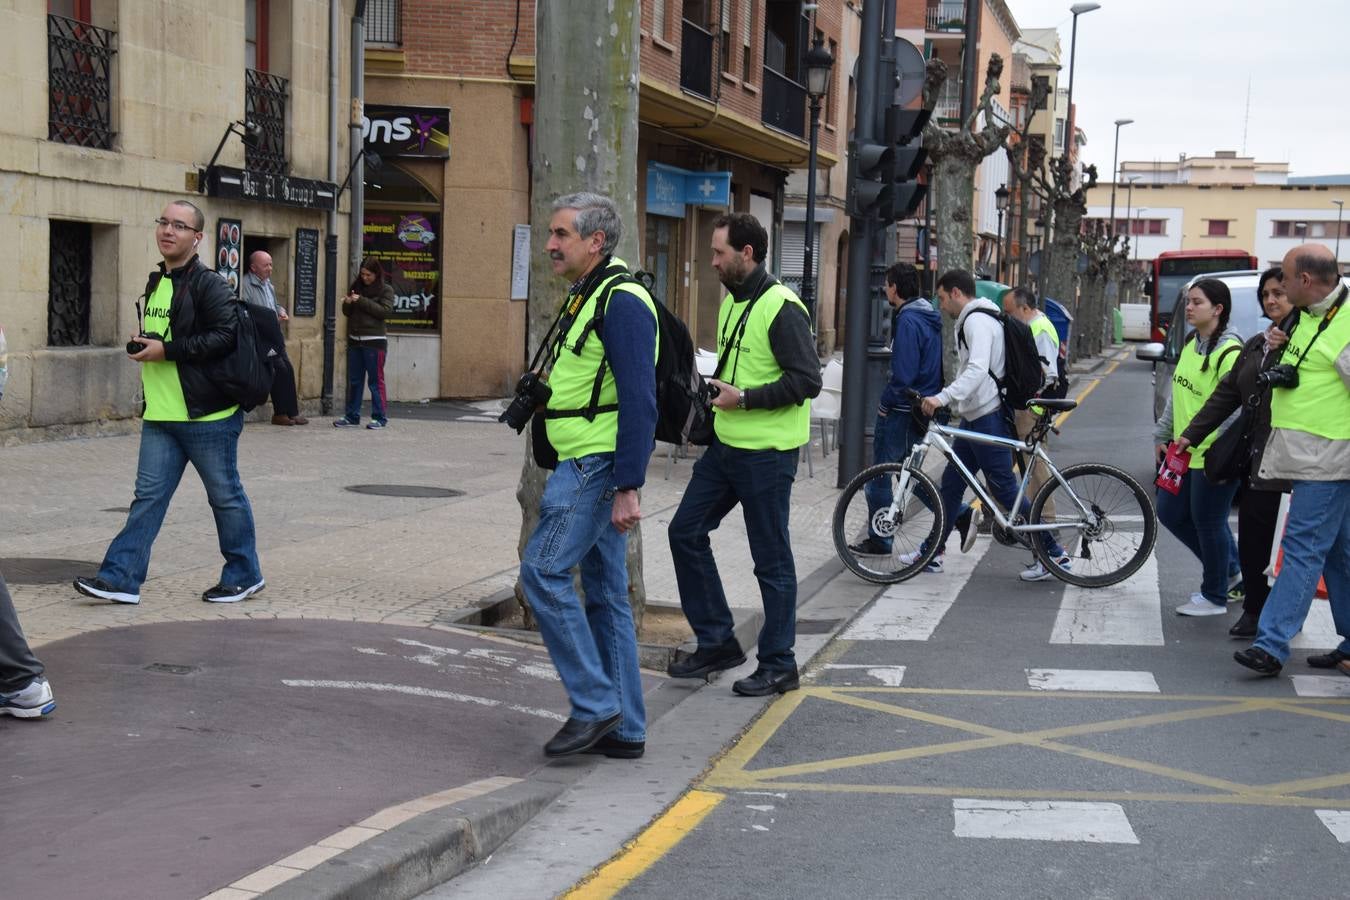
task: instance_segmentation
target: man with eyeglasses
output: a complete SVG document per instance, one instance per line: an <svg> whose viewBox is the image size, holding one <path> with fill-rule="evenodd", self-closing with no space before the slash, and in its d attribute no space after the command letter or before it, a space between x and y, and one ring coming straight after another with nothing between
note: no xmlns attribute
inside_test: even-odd
<svg viewBox="0 0 1350 900"><path fill-rule="evenodd" d="M200 209L185 199L168 203L156 223L155 238L163 260L146 285L141 326L127 347L130 360L140 363L145 407L134 499L125 526L113 540L95 577L78 577L73 585L80 594L121 604L140 603L140 588L147 574L151 548L186 465L191 463L203 481L216 524L220 550L225 561L219 583L202 593L203 601L221 603L242 601L266 586L260 571L252 510L238 475L237 446L243 423L243 410L215 384L212 366L234 351L239 327L238 302L225 280L196 257L205 219Z"/></svg>

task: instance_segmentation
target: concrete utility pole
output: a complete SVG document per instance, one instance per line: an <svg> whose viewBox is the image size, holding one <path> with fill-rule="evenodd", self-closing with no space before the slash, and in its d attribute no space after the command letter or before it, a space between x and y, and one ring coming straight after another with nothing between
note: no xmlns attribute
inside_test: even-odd
<svg viewBox="0 0 1350 900"><path fill-rule="evenodd" d="M532 236L527 332L530 352L543 340L567 288L553 273L544 249L554 199L579 190L606 194L616 202L624 228L614 255L632 264L637 264L637 175L640 0L611 0L609 15L597 17L591 0L551 0L536 4L536 34L551 37L537 43L530 215ZM538 521L539 502L547 474L534 465L527 434L522 443L525 459L517 494L522 510L521 550ZM628 540L629 596L638 623L645 605L640 530L635 527Z"/></svg>

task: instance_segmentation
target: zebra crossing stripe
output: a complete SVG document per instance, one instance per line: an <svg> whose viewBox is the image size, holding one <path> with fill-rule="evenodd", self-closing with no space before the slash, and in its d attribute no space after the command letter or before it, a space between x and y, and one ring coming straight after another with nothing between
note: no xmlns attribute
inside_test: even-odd
<svg viewBox="0 0 1350 900"><path fill-rule="evenodd" d="M1291 678L1296 695L1301 697L1316 698L1333 698L1350 697L1350 679L1340 675L1332 676L1295 675Z"/></svg>
<svg viewBox="0 0 1350 900"><path fill-rule="evenodd" d="M907 666L900 665L854 664L828 663L824 668L830 671L840 671L846 674L849 670L858 671L888 687L901 687ZM842 683L847 686L852 685L852 681L846 681Z"/></svg>
<svg viewBox="0 0 1350 900"><path fill-rule="evenodd" d="M957 837L1134 844L1140 843L1122 807L1114 803L1059 801L1008 801L959 799L953 799L954 833Z"/></svg>
<svg viewBox="0 0 1350 900"><path fill-rule="evenodd" d="M1160 693L1160 688L1151 672L1143 671L1080 670L1062 669L1026 669L1028 685L1032 690L1050 691L1128 692L1133 693Z"/></svg>
<svg viewBox="0 0 1350 900"><path fill-rule="evenodd" d="M1326 828L1330 831L1337 841L1343 844L1350 843L1350 811L1338 810L1316 810L1316 813Z"/></svg>
<svg viewBox="0 0 1350 900"><path fill-rule="evenodd" d="M1052 644L1159 646L1164 644L1161 616L1161 595L1156 554L1151 554L1141 568L1125 582L1104 588L1083 588L1066 584L1050 640Z"/></svg>
<svg viewBox="0 0 1350 900"><path fill-rule="evenodd" d="M890 587L876 600L874 604L847 628L841 638L848 640L928 641L992 544L990 539L981 536L970 553L946 553L943 573L921 573L907 581Z"/></svg>
<svg viewBox="0 0 1350 900"><path fill-rule="evenodd" d="M1302 630L1290 643L1291 648L1300 649L1312 649L1333 648L1340 645L1342 638L1338 635L1328 601L1315 599L1304 622Z"/></svg>

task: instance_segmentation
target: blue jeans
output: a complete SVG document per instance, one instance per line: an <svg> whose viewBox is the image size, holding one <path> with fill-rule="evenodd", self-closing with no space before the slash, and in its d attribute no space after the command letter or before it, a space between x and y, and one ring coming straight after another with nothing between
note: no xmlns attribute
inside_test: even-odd
<svg viewBox="0 0 1350 900"><path fill-rule="evenodd" d="M1156 494L1156 510L1159 521L1202 562L1201 594L1215 605L1226 606L1229 578L1239 570L1236 543L1227 519L1240 482L1214 484L1206 478L1203 468L1192 465L1183 476L1180 492L1175 495L1159 489Z"/></svg>
<svg viewBox="0 0 1350 900"><path fill-rule="evenodd" d="M958 438L952 442L954 454L974 476L983 471L988 490L1004 511L1011 512L1017 493L1019 483L1013 473L1013 457L1011 449ZM944 533L939 544L939 553L945 552L947 539L955 526L956 519L964 507L962 499L967 486L962 474L954 464L949 463L944 470L939 488L946 520ZM970 420L961 420L958 427L986 435L1009 438L1013 436L1007 419L1001 409ZM1046 547L1050 556L1062 556L1064 551L1050 532L1044 532L1037 537ZM1029 500L1025 497L1020 510L1024 516L1029 512Z"/></svg>
<svg viewBox="0 0 1350 900"><path fill-rule="evenodd" d="M622 713L622 719L615 736L626 741L645 741L645 707L639 670L635 624L629 604L625 537L611 523L614 488L612 452L561 461L548 479L541 500L540 519L525 548L521 566L521 583L547 648L571 702L571 717L589 723ZM574 588L572 570L579 566L585 605Z"/></svg>
<svg viewBox="0 0 1350 900"><path fill-rule="evenodd" d="M798 451L746 450L726 446L715 438L693 468L691 479L667 532L683 611L701 648L715 648L734 641L734 622L712 552L709 535L737 504L741 505L764 612L764 623L758 639L758 666L765 671L797 671L794 654L797 583L789 533L790 493L798 464Z"/></svg>
<svg viewBox="0 0 1350 900"><path fill-rule="evenodd" d="M191 463L202 480L214 516L221 555L225 561L219 583L239 587L252 586L262 580L256 549L255 527L251 507L238 475L237 446L243 423L242 410L227 418L208 422L170 422L145 420L143 424L134 497L126 524L109 546L97 576L118 591L137 593L146 578L152 546L187 464Z"/></svg>
<svg viewBox="0 0 1350 900"><path fill-rule="evenodd" d="M1350 654L1350 480L1328 482L1294 481L1288 518L1281 546L1284 554L1281 570L1269 594L1259 620L1259 632L1255 645L1284 662L1289 656L1289 642L1300 630L1308 613L1320 575L1325 579L1335 627L1342 640L1337 650Z"/></svg>
<svg viewBox="0 0 1350 900"><path fill-rule="evenodd" d="M386 394L384 376L384 366L386 351L383 347L376 349L366 345L367 342L348 341L347 353L348 386L345 413L346 418L353 423L359 422L364 389L368 381L372 400L371 419L382 423L387 421L386 410Z"/></svg>
<svg viewBox="0 0 1350 900"><path fill-rule="evenodd" d="M907 457L917 438L910 411L891 409L884 415L879 412L876 419L873 444L873 465L888 462L900 461ZM877 510L890 505L893 499L891 477L870 479L863 487L868 509L869 536L889 549L891 545L891 538L878 535L870 526Z"/></svg>

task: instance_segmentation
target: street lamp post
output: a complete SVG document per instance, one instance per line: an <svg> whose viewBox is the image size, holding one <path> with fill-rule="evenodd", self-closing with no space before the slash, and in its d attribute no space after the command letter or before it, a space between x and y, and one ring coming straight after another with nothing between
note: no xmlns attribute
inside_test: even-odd
<svg viewBox="0 0 1350 900"><path fill-rule="evenodd" d="M1335 250L1334 253L1338 268L1340 264L1339 257L1339 250L1342 227L1343 200L1331 200L1338 208L1338 212L1336 232Z"/></svg>
<svg viewBox="0 0 1350 900"><path fill-rule="evenodd" d="M1115 135L1113 155L1112 182L1110 209L1110 235L1113 240L1117 233L1115 216L1116 200L1116 189L1118 177L1118 152L1120 128L1124 125L1131 124L1134 120L1127 118L1115 119Z"/></svg>
<svg viewBox="0 0 1350 900"><path fill-rule="evenodd" d="M821 101L828 91L834 58L824 45L823 34L817 32L812 46L805 58L807 89L809 99L810 125L806 205L805 242L802 273L801 298L807 310L814 327L816 323L815 288L813 269L813 259L815 228L815 191L819 120L821 108Z"/></svg>
<svg viewBox="0 0 1350 900"><path fill-rule="evenodd" d="M995 192L996 208L998 216L995 267L995 275L997 280L1002 281L1003 276L1002 257L1003 223L1004 214L1008 207L1010 195L1009 187L1005 184L999 187Z"/></svg>
<svg viewBox="0 0 1350 900"><path fill-rule="evenodd" d="M1077 3L1070 7L1073 18L1071 37L1071 55L1069 71L1069 82L1066 115L1063 153L1066 161L1070 161L1070 143L1075 123L1073 123L1073 93L1077 19L1079 15L1102 8L1099 3L1090 2L1086 3Z"/></svg>
<svg viewBox="0 0 1350 900"><path fill-rule="evenodd" d="M1140 236L1140 218L1143 212L1148 209L1144 207L1140 207L1135 210L1135 215L1134 224L1131 229L1132 243L1132 249L1137 259L1139 255L1138 250Z"/></svg>

